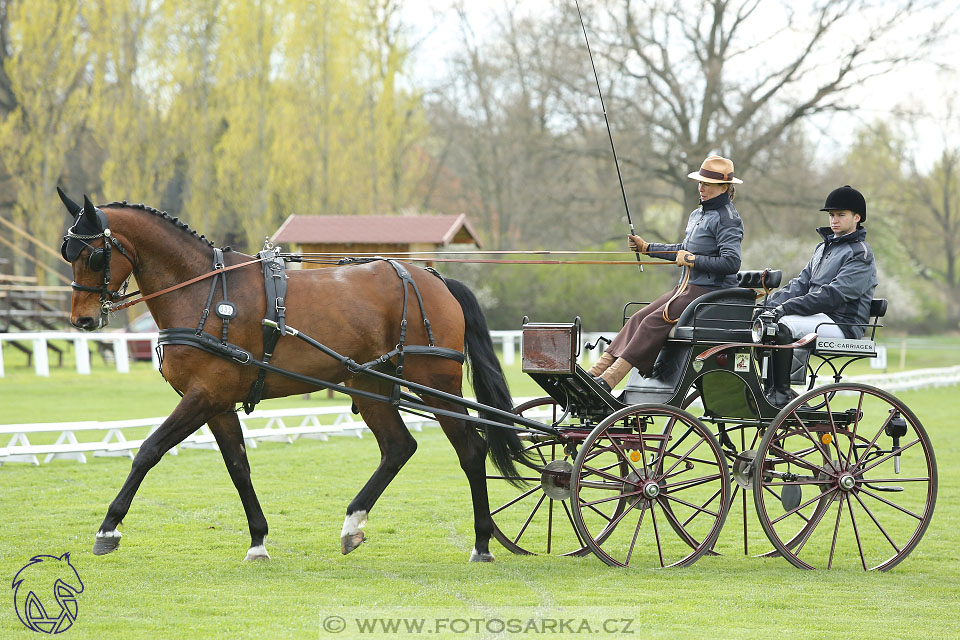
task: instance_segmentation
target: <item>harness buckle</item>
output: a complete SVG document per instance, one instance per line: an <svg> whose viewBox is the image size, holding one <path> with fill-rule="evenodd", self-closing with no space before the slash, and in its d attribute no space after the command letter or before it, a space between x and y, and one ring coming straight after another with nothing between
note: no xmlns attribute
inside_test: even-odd
<svg viewBox="0 0 960 640"><path fill-rule="evenodd" d="M276 300L276 311L281 315L285 314L285 301L283 297L277 297Z"/></svg>

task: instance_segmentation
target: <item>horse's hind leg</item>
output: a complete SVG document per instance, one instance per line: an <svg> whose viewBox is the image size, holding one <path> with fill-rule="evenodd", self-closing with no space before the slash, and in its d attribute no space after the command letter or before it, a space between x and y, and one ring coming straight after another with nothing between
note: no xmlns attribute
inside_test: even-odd
<svg viewBox="0 0 960 640"><path fill-rule="evenodd" d="M493 521L490 514L486 478L485 461L487 450L487 443L474 427L461 419L444 416L436 416L445 434L453 446L458 456L461 467L467 477L471 492L474 514L475 536L475 544L470 557L470 562L490 562L495 559L489 548L489 541L493 531ZM466 414L466 410L458 406L427 398L424 402L431 406Z"/></svg>
<svg viewBox="0 0 960 640"><path fill-rule="evenodd" d="M229 474L238 492L246 514L251 537L251 544L244 560L270 559L263 542L268 530L268 526L251 481L249 464L239 419L235 411L228 411L211 418L208 423L215 437Z"/></svg>
<svg viewBox="0 0 960 640"><path fill-rule="evenodd" d="M401 418L398 410L390 404L359 398L355 400L362 418L377 440L381 453L380 463L365 485L348 506L344 523L341 533L341 552L346 554L355 549L365 538L362 528L374 504L405 463L416 452L417 444ZM381 393L389 393L389 384L372 381L364 381L363 388Z"/></svg>
<svg viewBox="0 0 960 640"><path fill-rule="evenodd" d="M97 555L103 555L117 549L122 534L116 529L129 510L131 502L147 472L157 464L165 453L181 442L214 415L221 412L224 408L217 408L198 393L187 393L168 418L142 444L132 463L131 470L118 494L109 506L107 514L97 533L93 553Z"/></svg>

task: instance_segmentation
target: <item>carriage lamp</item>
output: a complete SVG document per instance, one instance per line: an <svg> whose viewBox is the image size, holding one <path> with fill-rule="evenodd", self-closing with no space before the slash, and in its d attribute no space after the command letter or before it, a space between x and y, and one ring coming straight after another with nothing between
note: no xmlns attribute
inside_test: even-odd
<svg viewBox="0 0 960 640"><path fill-rule="evenodd" d="M907 434L907 425L906 421L897 409L891 409L889 413L893 414L891 418L887 423L885 430L886 435L892 437L893 445L893 450L896 451L900 446L900 438ZM894 470L896 474L900 474L900 454L898 451L894 457Z"/></svg>
<svg viewBox="0 0 960 640"><path fill-rule="evenodd" d="M759 315L753 323L751 330L752 339L754 343L766 343L771 342L775 339L778 328L774 315L768 311Z"/></svg>

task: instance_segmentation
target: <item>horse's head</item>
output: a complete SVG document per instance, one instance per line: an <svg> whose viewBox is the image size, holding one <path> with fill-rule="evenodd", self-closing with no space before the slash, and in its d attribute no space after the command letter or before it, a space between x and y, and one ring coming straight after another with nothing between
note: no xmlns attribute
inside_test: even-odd
<svg viewBox="0 0 960 640"><path fill-rule="evenodd" d="M85 195L83 207L75 203L58 187L57 191L66 208L73 223L64 236L60 251L63 259L72 264L74 281L71 309L71 323L78 328L90 331L98 329L108 324L111 303L122 298L126 283L134 268L133 259L118 238L112 234L107 216L103 211L94 206ZM114 249L126 260L115 260Z"/></svg>

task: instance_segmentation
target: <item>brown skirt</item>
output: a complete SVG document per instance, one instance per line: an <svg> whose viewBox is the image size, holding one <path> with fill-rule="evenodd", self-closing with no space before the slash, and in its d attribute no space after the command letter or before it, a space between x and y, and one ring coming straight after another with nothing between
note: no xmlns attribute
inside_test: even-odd
<svg viewBox="0 0 960 640"><path fill-rule="evenodd" d="M645 377L649 377L654 363L674 324L665 322L663 318L663 308L678 290L676 286L630 317L606 350L612 356L625 359ZM711 290L697 285L688 285L686 290L669 304L669 317L676 318L694 300Z"/></svg>

